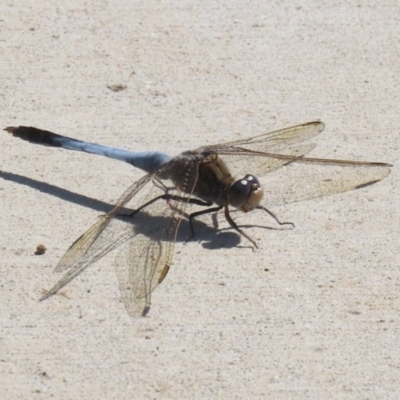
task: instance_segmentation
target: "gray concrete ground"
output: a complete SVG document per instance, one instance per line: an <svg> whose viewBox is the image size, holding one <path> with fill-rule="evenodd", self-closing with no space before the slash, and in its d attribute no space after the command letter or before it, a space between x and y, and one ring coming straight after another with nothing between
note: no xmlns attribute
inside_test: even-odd
<svg viewBox="0 0 400 400"><path fill-rule="evenodd" d="M60 278L53 269L70 244L98 218L141 173L113 160L23 143L5 132L0 135L1 262L0 275L0 390L2 399L176 399L180 398L367 399L399 399L400 365L399 173L400 9L398 1L346 2L178 1L24 1L0 3L1 39L1 126L30 125L90 141L137 150L162 150L171 155L202 145L242 138L316 119L326 122L326 130L317 138L314 156L388 162L394 164L391 175L376 185L347 193L272 209L283 220L295 222L295 230L270 230L251 225L272 226L273 222L260 212L238 219L261 246L256 253L230 229L220 215L218 232L209 215L197 222L198 236L185 245L179 240L170 274L153 295L153 306L147 318L131 320L120 301L112 254L103 258L55 296L39 304L38 298ZM265 176L266 203L279 175ZM42 242L48 249L43 256L34 256L36 246Z"/></svg>

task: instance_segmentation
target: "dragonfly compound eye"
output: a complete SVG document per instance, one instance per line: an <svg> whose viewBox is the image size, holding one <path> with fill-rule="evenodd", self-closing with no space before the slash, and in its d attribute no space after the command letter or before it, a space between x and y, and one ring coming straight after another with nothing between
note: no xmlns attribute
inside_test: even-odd
<svg viewBox="0 0 400 400"><path fill-rule="evenodd" d="M229 200L229 204L234 207L239 208L243 211L246 212L252 211L260 202L263 196L263 191L260 186L258 179L252 175L247 175L242 179L236 181L230 186L228 196Z"/></svg>

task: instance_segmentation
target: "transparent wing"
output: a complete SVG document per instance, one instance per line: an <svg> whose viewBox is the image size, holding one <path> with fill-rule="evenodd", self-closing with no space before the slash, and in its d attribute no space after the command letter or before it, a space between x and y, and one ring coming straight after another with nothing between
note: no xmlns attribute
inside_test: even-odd
<svg viewBox="0 0 400 400"><path fill-rule="evenodd" d="M156 173L147 175L135 183L122 195L114 209L104 216L74 243L60 261L56 271L69 270L60 281L43 296L41 301L54 294L92 264L109 252L122 245L122 249L117 258L116 267L122 298L129 314L133 316L145 315L150 308L151 293L164 278L172 261L174 244L181 219L190 196L186 197L186 201L171 201L167 203L165 199L151 200L166 193L157 185L146 185L175 166L170 162L166 166ZM124 206L137 209L150 201L149 205L132 217L121 217L117 215ZM189 169L195 168L193 164L188 164L184 173L188 173Z"/></svg>
<svg viewBox="0 0 400 400"><path fill-rule="evenodd" d="M267 207L277 206L335 194L361 188L377 182L386 177L390 172L390 164L384 164L375 163L367 164L353 164L330 166L328 167L322 164L316 165L310 170L308 166L295 163L275 173L272 175L268 175L268 179L264 179L265 183L263 186L265 192L263 204Z"/></svg>
<svg viewBox="0 0 400 400"><path fill-rule="evenodd" d="M304 143L296 145L290 146L280 150L279 154L277 153L261 153L252 151L245 149L230 149L226 150L222 149L218 151L218 155L222 158L235 177L240 178L249 173L259 177L278 169L302 157L316 147L313 143Z"/></svg>
<svg viewBox="0 0 400 400"><path fill-rule="evenodd" d="M155 179L157 174L148 174L136 182L127 190L123 194L118 200L115 207L110 212L103 216L87 231L74 242L60 260L56 268L56 272L61 272L71 268L73 265L75 270L77 268L77 264L85 255L85 259L90 254L94 254L94 249L89 253L88 252L92 245L99 239L100 244L104 239L100 237L102 233L112 221L112 220L120 211L143 187L154 179ZM97 249L100 246L96 246ZM48 297L47 294L44 296Z"/></svg>
<svg viewBox="0 0 400 400"><path fill-rule="evenodd" d="M205 148L201 151L212 151L217 153L224 161L235 176L240 177L249 173L253 174L259 177L294 162L299 163L304 163L316 165L324 165L348 167L366 167L373 168L368 174L372 180L378 181L383 172L378 169L391 167L391 165L383 163L343 160L327 159L303 157L316 146L311 143L300 143L317 135L323 131L325 125L321 122L316 121L245 139L216 145ZM352 190L343 188L340 191Z"/></svg>
<svg viewBox="0 0 400 400"><path fill-rule="evenodd" d="M213 150L217 150L223 148L238 147L254 151L266 152L278 149L282 149L288 146L302 142L316 136L322 132L325 126L321 121L314 121L271 132L266 133L249 138L226 142L202 148L203 149L208 148Z"/></svg>
<svg viewBox="0 0 400 400"><path fill-rule="evenodd" d="M237 177L241 177L249 173L259 176L282 167L290 162L290 157L302 157L316 146L312 143L302 143L319 134L324 130L324 123L318 121L307 123L241 140L232 141L201 148L199 151L211 151L223 156L223 160ZM289 158L283 159L268 157L266 153L284 155Z"/></svg>
<svg viewBox="0 0 400 400"><path fill-rule="evenodd" d="M262 184L264 191L263 206L269 209L278 206L336 194L358 189L374 184L387 176L390 172L390 165L380 165L376 166L370 165L342 166L327 166L322 164L316 165L311 169L306 165L294 163L289 166L266 176L263 180ZM235 221L241 221L246 218L246 214L238 211L235 215Z"/></svg>
<svg viewBox="0 0 400 400"><path fill-rule="evenodd" d="M43 300L54 294L78 275L89 266L97 260L117 246L120 240L124 240L126 232L121 231L117 234L116 230L110 228L105 232L106 228L111 224L113 218L126 203L140 190L149 182L153 179L155 174L150 174L145 176L131 186L118 201L116 207L107 214L99 218L99 220L72 244L59 262L56 268L56 272L61 272L69 269L68 273L39 300Z"/></svg>
<svg viewBox="0 0 400 400"><path fill-rule="evenodd" d="M179 191L173 191L176 198L166 201L162 199L152 202L133 218L134 225L132 229L134 233L123 245L116 259L116 270L122 300L129 315L133 317L146 315L150 308L152 291L163 281L171 266L175 243L180 223L195 185L195 181L190 189L183 184ZM197 175L197 164L181 165L181 172L185 175ZM158 185L139 203L144 204L154 199L154 191L162 191ZM185 197L183 193L190 193Z"/></svg>
<svg viewBox="0 0 400 400"><path fill-rule="evenodd" d="M160 284L167 274L172 260L176 232L182 216L181 211L185 203L176 204L180 211L172 204L167 204L166 201L159 200L158 204L154 203L148 207L146 212L138 214L135 222L134 235L124 243L118 253L116 260L116 271L122 300L129 315L135 317L146 315L150 308L152 291Z"/></svg>

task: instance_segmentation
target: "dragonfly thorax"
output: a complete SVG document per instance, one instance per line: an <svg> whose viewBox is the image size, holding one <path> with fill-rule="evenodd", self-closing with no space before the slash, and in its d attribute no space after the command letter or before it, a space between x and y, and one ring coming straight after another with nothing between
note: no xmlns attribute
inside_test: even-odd
<svg viewBox="0 0 400 400"><path fill-rule="evenodd" d="M255 176L248 174L242 179L234 181L231 185L228 190L228 196L229 204L234 207L238 208L244 212L248 212L251 211L258 206L263 196L263 191L258 180Z"/></svg>

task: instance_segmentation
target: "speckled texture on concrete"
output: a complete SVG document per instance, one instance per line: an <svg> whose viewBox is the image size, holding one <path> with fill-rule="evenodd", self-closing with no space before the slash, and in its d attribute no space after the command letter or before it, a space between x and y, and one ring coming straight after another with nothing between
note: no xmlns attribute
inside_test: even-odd
<svg viewBox="0 0 400 400"><path fill-rule="evenodd" d="M317 138L314 156L382 161L394 164L392 173L378 184L357 191L272 209L283 220L295 222L295 230L270 230L250 225L272 225L268 218L258 213L239 219L261 246L255 253L219 218L220 231L216 231L209 216L199 220L197 240L177 243L173 268L153 297L153 306L148 317L131 321L120 301L112 254L99 261L57 295L39 304L38 299L59 277L54 272L55 265L71 243L105 212L126 188L143 174L123 164L99 157L37 146L14 139L4 131L0 136L0 253L0 390L2 399L241 399L245 398L296 399L397 399L400 389L399 128L400 2L309 1L294 3L251 1L111 1L20 1L0 4L0 39L1 126L30 125L82 139L137 150L162 150L171 155L202 145L245 137L316 119L326 122L326 130ZM48 247L44 256L34 256L37 244Z"/></svg>

